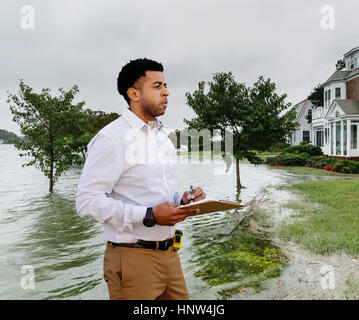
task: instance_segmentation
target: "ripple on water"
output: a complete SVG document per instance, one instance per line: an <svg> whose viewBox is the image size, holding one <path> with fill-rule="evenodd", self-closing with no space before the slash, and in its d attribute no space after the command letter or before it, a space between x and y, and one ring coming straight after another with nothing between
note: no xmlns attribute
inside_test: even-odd
<svg viewBox="0 0 359 320"><path fill-rule="evenodd" d="M102 226L89 219L82 219L76 214L75 199L77 185L81 172L81 168L75 168L59 179L54 194L48 195L48 181L39 171L32 167L20 167L24 160L13 147L0 145L1 151L0 165L3 182L0 186L0 225L2 231L0 235L0 266L3 275L0 279L0 298L5 299L108 299L107 289L102 277L102 267L105 244L102 238ZM204 164L200 163L176 166L176 173L178 190L188 190L190 185L201 186L209 198L233 200L247 203L257 195L263 187L286 183L286 179L293 179L290 175L259 165L241 164L241 178L245 188L241 190L240 195L236 193L234 169L227 171L218 168L223 165L218 162ZM183 247L179 252L191 299L216 299L218 290L195 275L199 267L195 262L196 254L193 247L197 240L213 238L229 233L241 218L243 209L238 212L234 210L189 218L179 224L177 228L184 231ZM20 268L25 265L35 266L35 290L22 290L20 284L22 275Z"/></svg>

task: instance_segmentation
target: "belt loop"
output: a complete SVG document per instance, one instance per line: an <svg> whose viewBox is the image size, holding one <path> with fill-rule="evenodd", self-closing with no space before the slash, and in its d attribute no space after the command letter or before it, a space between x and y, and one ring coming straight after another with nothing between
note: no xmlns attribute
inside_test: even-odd
<svg viewBox="0 0 359 320"><path fill-rule="evenodd" d="M158 250L159 246L159 241L156 241L156 250Z"/></svg>

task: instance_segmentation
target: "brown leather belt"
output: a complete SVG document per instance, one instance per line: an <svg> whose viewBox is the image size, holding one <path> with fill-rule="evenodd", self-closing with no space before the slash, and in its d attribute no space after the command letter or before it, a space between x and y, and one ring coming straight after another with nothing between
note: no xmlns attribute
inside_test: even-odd
<svg viewBox="0 0 359 320"><path fill-rule="evenodd" d="M116 243L108 241L111 245L116 246L126 247L135 248L143 248L157 250L168 250L173 243L173 238L172 238L161 241L151 241L139 240L135 243Z"/></svg>

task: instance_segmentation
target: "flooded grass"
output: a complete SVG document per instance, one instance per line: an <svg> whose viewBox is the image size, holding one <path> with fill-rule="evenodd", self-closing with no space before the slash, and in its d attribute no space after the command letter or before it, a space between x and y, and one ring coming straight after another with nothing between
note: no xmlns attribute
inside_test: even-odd
<svg viewBox="0 0 359 320"><path fill-rule="evenodd" d="M266 238L265 234L255 234L251 232L244 226L239 228L236 232L229 236L220 236L210 241L206 239L199 239L194 242L197 257L195 261L200 267L195 275L202 278L205 282L212 286L221 286L218 292L221 298L227 298L241 290L247 291L250 288L258 291L262 289L266 280L278 277L286 264L286 257ZM223 288L224 283L229 285Z"/></svg>
<svg viewBox="0 0 359 320"><path fill-rule="evenodd" d="M327 180L325 181L310 181L296 184L291 187L299 191L305 195L305 200L309 203L320 204L313 207L295 204L301 218L298 222L283 224L279 231L280 236L284 239L292 241L299 244L315 253L324 254L338 253L342 252L353 255L359 255L359 180Z"/></svg>

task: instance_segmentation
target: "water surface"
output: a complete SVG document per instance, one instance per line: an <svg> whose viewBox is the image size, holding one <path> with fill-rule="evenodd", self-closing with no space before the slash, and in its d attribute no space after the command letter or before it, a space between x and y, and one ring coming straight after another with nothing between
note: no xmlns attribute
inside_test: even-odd
<svg viewBox="0 0 359 320"><path fill-rule="evenodd" d="M105 249L105 244L102 238L102 226L93 220L80 218L75 211L75 195L82 168L74 168L61 177L55 186L53 195L48 193L48 180L40 171L33 167L21 167L26 159L20 157L17 150L11 145L0 145L0 271L0 299L108 299L107 287L102 277L103 254ZM244 187L238 196L236 189L235 171L233 165L227 173L225 163L202 160L187 163L182 155L180 163L176 167L177 186L179 190L188 190L190 185L201 186L209 198L232 200L247 203L260 194L264 187L285 184L296 179L295 175L261 165L241 164L241 179ZM179 253L191 299L218 299L217 289L210 286L194 275L199 266L195 262L193 246L194 240L204 237L210 238L222 234L227 234L235 227L242 216L243 211L227 211L189 218L176 226L184 232L183 246ZM21 267L27 265L33 266L35 273L35 288L24 290L21 285L22 274Z"/></svg>

